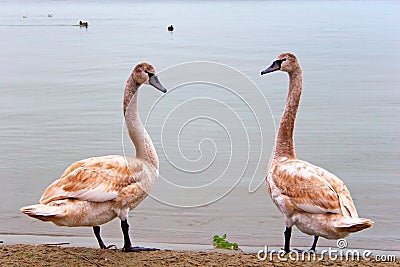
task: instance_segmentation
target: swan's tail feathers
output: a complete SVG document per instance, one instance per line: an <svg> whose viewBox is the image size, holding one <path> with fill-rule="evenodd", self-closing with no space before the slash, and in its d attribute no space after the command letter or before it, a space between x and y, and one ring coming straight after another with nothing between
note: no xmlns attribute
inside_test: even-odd
<svg viewBox="0 0 400 267"><path fill-rule="evenodd" d="M56 217L62 216L63 212L61 208L57 206L50 206L41 204L37 204L35 205L27 206L20 209L21 212L31 217L44 221L50 221Z"/></svg>
<svg viewBox="0 0 400 267"><path fill-rule="evenodd" d="M372 226L374 222L368 219L362 218L343 218L343 219L335 223L335 229L340 232L354 233L370 227Z"/></svg>

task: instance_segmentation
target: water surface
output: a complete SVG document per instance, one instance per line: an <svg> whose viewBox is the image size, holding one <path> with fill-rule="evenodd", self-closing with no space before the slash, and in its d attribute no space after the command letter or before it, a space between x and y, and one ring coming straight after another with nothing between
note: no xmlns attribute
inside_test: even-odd
<svg viewBox="0 0 400 267"><path fill-rule="evenodd" d="M375 227L350 236L348 240L350 246L374 249L398 250L399 190L399 94L400 41L398 12L400 4L396 1L175 1L118 2L106 1L44 1L1 1L0 20L0 130L1 234L92 236L90 228L61 228L29 218L18 211L21 206L37 203L43 190L73 162L87 157L113 154L134 153L128 139L123 141L122 93L127 78L133 66L142 61L149 61L159 70L190 61L210 61L228 65L242 72L258 85L264 98L268 100L274 117L279 122L287 91L287 76L281 72L262 77L258 74L280 53L290 51L298 55L304 72L304 86L295 132L297 157L324 167L343 179L350 189L360 216L375 220ZM230 93L214 86L197 84L174 90L163 98L147 124L160 158L160 175L182 186L201 186L214 180L214 176L181 172L172 166L168 156L186 168L203 167L215 158L212 174L221 173L232 151L239 154L234 165L227 169L236 177L220 179L220 184L191 193L170 189L161 179L152 192L161 199L182 205L209 201L209 195L218 195L235 182L243 170L241 152L247 152L246 143L226 141L230 135L239 137L244 134L241 121L252 137L259 135L253 116L246 105ZM211 205L198 208L179 208L166 205L149 197L130 215L132 237L138 241L177 243L210 244L213 235L225 233L238 244L260 247L265 245L280 246L283 239L283 219L270 199L264 185L252 195L247 191L253 175L248 171L231 192ZM212 120L197 120L183 130L179 142L183 158L176 149L176 133L187 119L188 110L175 112L162 139L160 134L161 124L168 113L184 101L198 97L217 99L236 110L242 120L228 122L230 115L217 102L194 105L188 114L214 116L231 130L229 135ZM253 142L250 147L250 166L257 169L256 182L261 182L267 166L270 148L262 156L262 163L256 167L258 148ZM148 115L149 109L160 97L160 93L147 87L140 95L143 120ZM121 237L119 222L116 220L104 226L103 235L108 238ZM173 87L184 74L166 75L168 70L159 75L167 87ZM293 246L308 246L313 239L295 230ZM250 99L255 94L253 88L239 93ZM75 26L81 20L88 20L90 25L87 29ZM273 136L272 130L265 137L267 146L272 146ZM321 240L321 245L335 246L335 241ZM171 34L165 28L174 23L175 31ZM263 130L273 129L269 120ZM271 120L270 114L256 114L262 117Z"/></svg>

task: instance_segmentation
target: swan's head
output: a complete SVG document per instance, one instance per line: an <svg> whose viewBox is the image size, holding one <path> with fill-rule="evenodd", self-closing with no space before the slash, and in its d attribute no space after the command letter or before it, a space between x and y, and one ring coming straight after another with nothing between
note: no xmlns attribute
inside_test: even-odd
<svg viewBox="0 0 400 267"><path fill-rule="evenodd" d="M279 70L290 73L299 68L300 68L300 65L297 59L294 54L288 53L284 53L280 55L279 55L275 61L266 69L261 72L261 76L262 75L273 72Z"/></svg>
<svg viewBox="0 0 400 267"><path fill-rule="evenodd" d="M145 84L151 85L162 92L167 92L167 89L162 85L157 76L154 67L150 64L144 62L139 64L134 68L134 69L131 75L133 81L140 85Z"/></svg>

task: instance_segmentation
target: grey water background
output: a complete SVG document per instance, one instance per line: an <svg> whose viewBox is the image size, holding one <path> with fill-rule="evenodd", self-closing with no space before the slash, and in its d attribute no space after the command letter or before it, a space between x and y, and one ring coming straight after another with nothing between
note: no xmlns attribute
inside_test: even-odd
<svg viewBox="0 0 400 267"><path fill-rule="evenodd" d="M123 128L122 95L126 80L133 66L142 61L151 62L159 71L184 62L209 61L225 64L241 71L257 84L269 104L277 125L284 107L288 80L286 74L276 73L261 77L259 72L269 65L278 54L289 51L297 55L303 68L304 84L295 133L297 156L329 170L345 181L351 192L360 216L375 220L374 227L346 238L350 247L390 250L399 250L400 235L397 230L399 216L399 129L400 41L398 13L400 4L396 1L117 1L0 1L0 184L0 234L9 237L6 241L12 241L12 236L23 235L28 243L30 236L62 236L93 237L90 228L62 228L32 219L20 213L19 208L25 205L37 203L44 189L74 161L94 156L129 153L133 152ZM264 177L273 138L270 114L256 114L268 120L265 128L268 151L263 155L253 184L248 173L229 194L212 204L198 208L181 208L166 205L150 197L130 214L132 237L136 242L211 244L213 234L227 233L229 239L243 245L261 248L265 245L281 247L283 239L284 220L269 197L264 183L253 195L248 192L249 183L254 188ZM229 126L238 125L240 120L229 123L226 112L215 112L210 99L226 100L227 105L237 109L250 133L258 134L253 118L241 101L214 85L198 85L173 90L163 97L158 112L152 112L147 125L160 157L160 174L181 186L199 186L212 182L215 177L201 174L190 175L172 167L166 155L185 168L204 167L215 158L213 174L219 173L229 160L231 150L240 154L242 142L227 142L229 135L244 136L240 126L228 135L215 121L199 119L183 129L179 144L183 158L173 146L188 110L193 114L224 115L220 121ZM155 196L177 205L204 203L233 185L238 177L224 178L218 186L209 185L201 191L189 194L163 186L167 184L160 179L154 189ZM194 102L186 112L177 110L166 125L166 137L160 137L162 119L180 103L200 96L207 97L206 103ZM118 219L103 226L102 234L106 239L120 241L121 235ZM160 93L144 86L139 99L143 107L150 107L160 98ZM313 239L295 230L293 237L293 246L307 247ZM159 75L167 87L175 86L180 72L167 76L168 70ZM250 166L255 167L253 151L260 150L256 142L250 144ZM228 167L232 173L243 173L243 164ZM81 20L88 20L90 25L87 29L75 26ZM335 241L321 240L321 246L335 246ZM174 24L176 30L171 34L166 29L169 24ZM141 115L144 121L149 109L142 109ZM249 95L258 94L254 88L249 88ZM198 160L199 164L193 167L189 162ZM242 163L245 158L238 156L237 161ZM97 246L94 237L91 245ZM168 153L163 154L163 144Z"/></svg>

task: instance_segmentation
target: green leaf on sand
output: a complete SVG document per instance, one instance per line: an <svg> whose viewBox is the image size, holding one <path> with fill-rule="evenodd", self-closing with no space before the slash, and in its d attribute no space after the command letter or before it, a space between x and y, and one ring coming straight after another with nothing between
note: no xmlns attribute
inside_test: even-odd
<svg viewBox="0 0 400 267"><path fill-rule="evenodd" d="M227 236L225 233L222 237L218 236L219 235L214 235L213 240L214 247L217 248L232 250L239 250L238 244L236 243L231 243L226 240L225 240Z"/></svg>

